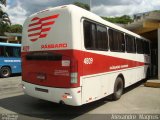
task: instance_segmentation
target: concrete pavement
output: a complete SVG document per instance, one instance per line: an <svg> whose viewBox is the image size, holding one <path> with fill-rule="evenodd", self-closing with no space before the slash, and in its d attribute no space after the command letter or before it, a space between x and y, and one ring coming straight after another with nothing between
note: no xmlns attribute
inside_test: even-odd
<svg viewBox="0 0 160 120"><path fill-rule="evenodd" d="M4 79L0 78L0 111L1 115L5 115L7 112L8 114L7 115L15 115L15 119L16 119L16 115L18 116L18 120L33 120L31 119L38 120L51 119L60 120L68 120L72 119L77 120L86 119L90 120L91 119L97 120L102 119L111 119L111 114L112 115L121 113L126 114L159 114L160 112L160 88L157 88L145 87L142 82L140 82L126 89L125 88L125 92L119 101L111 101L108 97L98 101L85 105L79 107L75 107L63 105L61 105L37 99L24 94L20 86L19 86L21 79L20 75L19 77L15 77L7 78Z"/></svg>

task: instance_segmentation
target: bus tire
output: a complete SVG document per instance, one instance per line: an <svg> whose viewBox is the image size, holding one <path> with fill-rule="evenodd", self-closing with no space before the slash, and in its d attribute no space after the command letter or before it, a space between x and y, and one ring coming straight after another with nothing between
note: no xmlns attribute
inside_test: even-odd
<svg viewBox="0 0 160 120"><path fill-rule="evenodd" d="M0 75L2 78L6 78L10 76L11 74L11 69L8 67L2 67L0 70Z"/></svg>
<svg viewBox="0 0 160 120"><path fill-rule="evenodd" d="M150 79L151 75L150 74L150 68L148 68L146 74L146 78L147 80Z"/></svg>
<svg viewBox="0 0 160 120"><path fill-rule="evenodd" d="M150 69L148 68L147 70L145 79L143 81L144 83L148 81L146 80L149 80L151 76L150 73Z"/></svg>
<svg viewBox="0 0 160 120"><path fill-rule="evenodd" d="M124 86L123 79L121 77L117 77L114 85L114 92L112 96L112 99L115 100L121 99L120 98L123 93Z"/></svg>

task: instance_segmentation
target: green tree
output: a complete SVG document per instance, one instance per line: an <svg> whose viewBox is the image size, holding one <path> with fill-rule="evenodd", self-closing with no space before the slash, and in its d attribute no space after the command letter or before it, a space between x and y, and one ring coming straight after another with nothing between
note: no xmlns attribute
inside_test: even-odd
<svg viewBox="0 0 160 120"><path fill-rule="evenodd" d="M18 24L14 24L16 25L11 25L9 28L8 32L13 33L22 33L22 25Z"/></svg>
<svg viewBox="0 0 160 120"><path fill-rule="evenodd" d="M9 25L8 24L0 23L0 35L4 35L5 32L8 32L9 29Z"/></svg>
<svg viewBox="0 0 160 120"><path fill-rule="evenodd" d="M4 35L4 32L7 32L9 27L11 24L8 14L6 13L1 9L0 10L0 35Z"/></svg>
<svg viewBox="0 0 160 120"><path fill-rule="evenodd" d="M6 6L6 0L0 0L0 3Z"/></svg>
<svg viewBox="0 0 160 120"><path fill-rule="evenodd" d="M4 32L8 32L8 29L11 24L11 22L7 13L3 11L2 7L0 5L0 35L4 35ZM6 5L6 0L0 0L0 4Z"/></svg>
<svg viewBox="0 0 160 120"><path fill-rule="evenodd" d="M133 20L132 18L131 20L131 17L127 15L122 15L124 16L116 17L102 17L103 19L113 23L127 24L134 21Z"/></svg>
<svg viewBox="0 0 160 120"><path fill-rule="evenodd" d="M87 10L90 11L90 8L88 4L86 4L79 2L74 2L73 4Z"/></svg>
<svg viewBox="0 0 160 120"><path fill-rule="evenodd" d="M11 25L11 22L7 13L2 10L0 6L0 23L5 23Z"/></svg>

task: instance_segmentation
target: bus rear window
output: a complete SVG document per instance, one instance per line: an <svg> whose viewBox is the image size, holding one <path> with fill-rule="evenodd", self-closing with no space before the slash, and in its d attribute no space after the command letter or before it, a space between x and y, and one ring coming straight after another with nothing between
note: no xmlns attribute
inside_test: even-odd
<svg viewBox="0 0 160 120"><path fill-rule="evenodd" d="M32 53L28 53L30 54L26 55L26 59L29 60L50 60L57 61L62 60L62 55L61 54L57 54L49 52L34 52Z"/></svg>

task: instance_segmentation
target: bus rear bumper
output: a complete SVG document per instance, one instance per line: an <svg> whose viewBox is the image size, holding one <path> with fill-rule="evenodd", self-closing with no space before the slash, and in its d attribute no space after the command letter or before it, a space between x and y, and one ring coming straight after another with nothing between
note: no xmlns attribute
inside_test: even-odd
<svg viewBox="0 0 160 120"><path fill-rule="evenodd" d="M74 106L78 106L82 105L81 100L81 96L82 92L81 91L81 87L73 88L59 88L49 87L41 86L37 85L22 81L23 89L25 93L33 97L34 97L45 100L57 103L62 103L68 105Z"/></svg>

